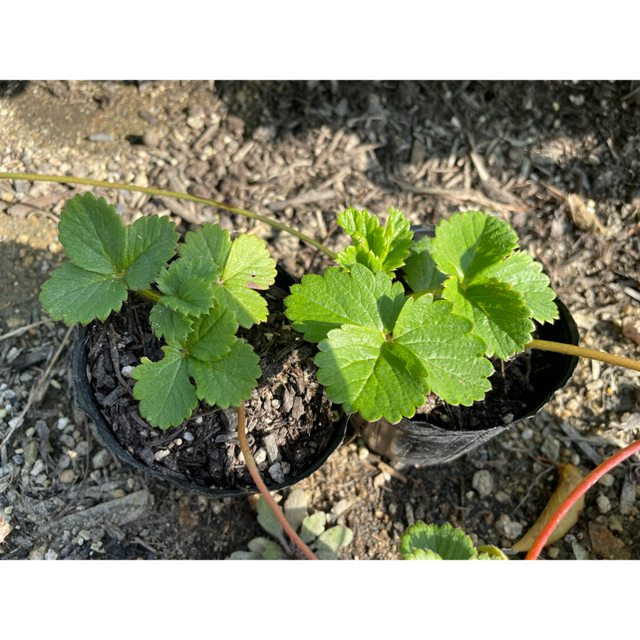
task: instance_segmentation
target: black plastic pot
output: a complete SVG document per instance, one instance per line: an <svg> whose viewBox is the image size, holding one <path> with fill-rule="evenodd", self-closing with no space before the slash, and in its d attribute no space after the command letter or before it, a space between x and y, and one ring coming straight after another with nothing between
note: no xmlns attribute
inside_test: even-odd
<svg viewBox="0 0 640 640"><path fill-rule="evenodd" d="M360 432L369 448L373 451L389 459L394 463L402 463L419 467L430 466L449 462L468 452L508 429L521 420L535 416L550 400L554 392L563 387L570 378L578 362L578 357L549 352L545 352L545 357L552 367L552 374L546 372L542 375L532 375L531 382L537 393L508 424L475 431L464 431L446 430L415 419L404 419L393 425L383 418L374 422L366 422L358 415L352 416L351 421L356 430ZM568 310L562 302L556 300L560 316L553 324L547 323L538 327L538 339L578 345L579 337L577 327Z"/></svg>
<svg viewBox="0 0 640 640"><path fill-rule="evenodd" d="M168 475L157 469L146 465L136 459L118 442L103 415L95 398L87 377L87 352L86 345L87 329L81 325L72 349L70 367L77 404L94 423L100 437L107 448L123 462L150 475L191 491L214 497L237 497L258 493L257 488L238 489L210 488ZM306 478L319 469L343 442L349 417L342 413L340 419L334 423L334 431L324 450L319 452L313 463L301 473L289 478L284 483L274 484L269 483L270 478L263 478L270 491L280 490L292 486ZM279 267L275 285L288 291L291 284L297 282L287 273Z"/></svg>

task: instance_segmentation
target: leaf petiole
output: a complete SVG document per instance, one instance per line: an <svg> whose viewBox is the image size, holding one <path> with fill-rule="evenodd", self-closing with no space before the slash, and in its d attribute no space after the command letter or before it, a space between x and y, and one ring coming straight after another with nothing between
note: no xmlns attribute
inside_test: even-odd
<svg viewBox="0 0 640 640"><path fill-rule="evenodd" d="M632 359L595 350L563 343L539 340L534 340L524 345L527 348L549 351L582 357L624 367L633 370L640 371L640 362Z"/></svg>

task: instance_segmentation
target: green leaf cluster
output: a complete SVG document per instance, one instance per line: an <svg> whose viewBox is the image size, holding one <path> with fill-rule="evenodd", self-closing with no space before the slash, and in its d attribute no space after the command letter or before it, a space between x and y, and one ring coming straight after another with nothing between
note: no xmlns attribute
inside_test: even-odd
<svg viewBox="0 0 640 640"><path fill-rule="evenodd" d="M499 549L493 546L488 546L477 549L473 546L472 540L459 528L454 528L449 522L441 526L433 525L427 525L420 521L410 527L402 537L399 550L403 560L504 560L508 559Z"/></svg>
<svg viewBox="0 0 640 640"><path fill-rule="evenodd" d="M517 237L506 223L478 211L456 214L436 228L436 239L424 238L413 244L409 224L401 212L392 209L385 229L367 212L348 209L337 219L355 243L337 256L340 268L331 267L321 276L308 274L285 301L294 329L302 332L307 340L318 343L318 377L332 400L372 421L384 417L392 423L413 415L430 391L449 403L469 405L485 396L493 368L485 356L495 354L504 360L529 343L534 326L531 317L543 322L558 317L553 292L548 286L549 280L527 252L517 251ZM401 282L393 280L402 265L408 293Z"/></svg>
<svg viewBox="0 0 640 640"><path fill-rule="evenodd" d="M137 382L132 393L140 402L140 413L153 425L164 429L179 424L190 416L199 399L221 407L236 406L249 397L259 375L258 359L251 346L235 336L239 326L248 327L267 319L267 303L258 291L266 289L275 281L275 265L263 241L253 236L242 235L232 242L229 233L218 225L205 224L195 232L188 232L175 261L178 236L167 217L140 218L126 228L112 205L87 193L67 202L59 224L59 236L70 262L65 262L43 286L40 299L45 310L55 319L86 324L95 319L104 320L112 310L119 311L130 290L139 292L156 302L150 313L150 323L157 336L165 339L164 356L158 363L145 358L131 374Z"/></svg>

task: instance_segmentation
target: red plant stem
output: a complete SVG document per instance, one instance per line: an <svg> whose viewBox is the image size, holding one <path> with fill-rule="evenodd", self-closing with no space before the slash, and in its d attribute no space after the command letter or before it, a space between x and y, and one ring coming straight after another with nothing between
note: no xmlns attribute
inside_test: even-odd
<svg viewBox="0 0 640 640"><path fill-rule="evenodd" d="M618 452L605 461L584 478L582 482L573 490L561 504L540 533L532 546L526 555L525 560L535 560L545 545L549 537L554 530L563 518L579 498L601 478L608 472L624 460L640 450L640 440L638 440Z"/></svg>
<svg viewBox="0 0 640 640"><path fill-rule="evenodd" d="M238 433L240 445L244 458L250 473L261 494L265 499L288 535L309 560L319 560L316 556L300 538L293 529L276 503L270 494L268 489L262 479L254 459L251 453L246 437L245 428L245 417L244 404L242 403L237 407L238 421Z"/></svg>

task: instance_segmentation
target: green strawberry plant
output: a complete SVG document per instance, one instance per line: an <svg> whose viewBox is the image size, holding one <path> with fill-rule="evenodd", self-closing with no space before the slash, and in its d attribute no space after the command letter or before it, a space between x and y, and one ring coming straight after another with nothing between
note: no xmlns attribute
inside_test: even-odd
<svg viewBox="0 0 640 640"><path fill-rule="evenodd" d="M331 400L344 406L345 412L359 412L366 420L376 420L383 416L394 424L403 417L411 417L424 402L426 393L433 392L449 404L469 405L485 396L494 367L486 356L507 359L530 343L534 326L532 319L545 323L558 317L554 293L542 268L526 251L519 250L517 236L507 223L478 211L454 214L436 228L436 237L413 242L409 222L401 212L392 208L385 228L379 226L378 219L366 211L346 210L337 220L354 243L336 256L337 267L329 267L323 275L306 275L285 300L288 317L309 342L318 343L318 380L324 385Z"/></svg>
<svg viewBox="0 0 640 640"><path fill-rule="evenodd" d="M43 307L54 320L63 320L68 325L79 322L85 325L95 319L105 320L112 311L119 311L131 290L155 302L150 315L151 326L156 335L165 339L164 357L156 363L144 358L131 374L136 382L133 392L140 405L140 413L152 425L163 429L178 425L190 416L199 399L223 407L236 406L249 397L261 373L256 355L251 346L236 336L239 325L248 328L267 319L267 303L260 293L275 281L275 262L268 253L264 241L250 235L242 235L231 242L229 233L218 225L205 224L195 232L187 232L184 243L177 247L179 235L167 217L151 216L125 226L113 206L87 192L68 201L60 216L59 238L70 261L64 262L43 286L40 298Z"/></svg>
<svg viewBox="0 0 640 640"><path fill-rule="evenodd" d="M407 532L402 536L399 551L403 560L508 560L507 556L495 546L482 546L475 548L471 539L461 529L453 527L450 523L446 523L441 526L427 525L420 521L408 528Z"/></svg>

